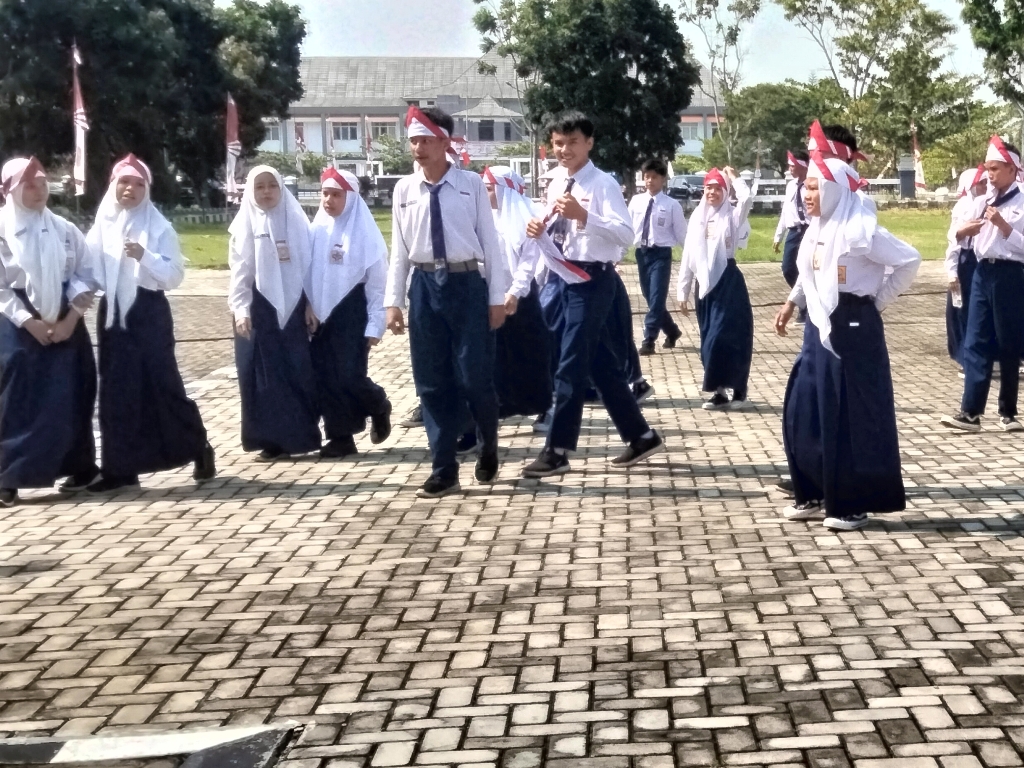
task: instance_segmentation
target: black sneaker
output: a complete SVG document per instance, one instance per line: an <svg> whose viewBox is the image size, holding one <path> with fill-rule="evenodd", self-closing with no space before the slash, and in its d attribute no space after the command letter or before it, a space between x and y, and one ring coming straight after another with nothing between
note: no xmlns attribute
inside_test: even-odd
<svg viewBox="0 0 1024 768"><path fill-rule="evenodd" d="M416 428L421 427L424 425L421 406L417 405L400 423L402 427L409 428Z"/></svg>
<svg viewBox="0 0 1024 768"><path fill-rule="evenodd" d="M713 396L703 403L702 408L705 410L726 410L730 408L730 404L731 402L727 396L721 393L716 392Z"/></svg>
<svg viewBox="0 0 1024 768"><path fill-rule="evenodd" d="M677 328L674 333L666 333L666 338L663 344L663 348L668 349L674 349L678 340L682 337L682 331Z"/></svg>
<svg viewBox="0 0 1024 768"><path fill-rule="evenodd" d="M620 456L612 460L613 466L630 467L658 453L665 451L665 446L663 440L655 431L651 437L641 437L633 441Z"/></svg>
<svg viewBox="0 0 1024 768"><path fill-rule="evenodd" d="M481 454L477 461L475 471L475 477L478 482L483 483L493 483L499 471L499 462L497 452Z"/></svg>
<svg viewBox="0 0 1024 768"><path fill-rule="evenodd" d="M475 431L463 434L459 439L456 448L456 452L458 456L465 456L474 453L478 447L478 439Z"/></svg>
<svg viewBox="0 0 1024 768"><path fill-rule="evenodd" d="M789 520L805 520L810 519L819 515L823 512L822 502L818 500L813 500L798 504L794 504L786 507L783 511L783 516Z"/></svg>
<svg viewBox="0 0 1024 768"><path fill-rule="evenodd" d="M651 356L656 354L655 343L652 339L649 341L644 341L639 349L639 355L644 356Z"/></svg>
<svg viewBox="0 0 1024 768"><path fill-rule="evenodd" d="M842 517L826 517L823 523L824 527L831 530L842 531L854 531L869 525L869 516L865 513L858 514Z"/></svg>
<svg viewBox="0 0 1024 768"><path fill-rule="evenodd" d="M86 489L93 483L98 481L101 477L101 472L97 467L93 467L86 471L69 477L64 482L59 485L58 490L64 493L69 493L81 491Z"/></svg>
<svg viewBox="0 0 1024 768"><path fill-rule="evenodd" d="M319 453L321 458L330 460L346 458L357 454L358 452L353 436L345 436L330 441L322 447Z"/></svg>
<svg viewBox="0 0 1024 768"><path fill-rule="evenodd" d="M776 484L777 489L790 496L794 495L795 489L792 479L782 479Z"/></svg>
<svg viewBox="0 0 1024 768"><path fill-rule="evenodd" d="M204 447L201 455L195 462L193 474L193 479L200 483L214 478L216 474L215 452L211 444L207 442Z"/></svg>
<svg viewBox="0 0 1024 768"><path fill-rule="evenodd" d="M540 478L564 474L568 472L570 468L567 456L557 453L553 450L546 447L534 462L525 467L522 471L522 476L528 478Z"/></svg>
<svg viewBox="0 0 1024 768"><path fill-rule="evenodd" d="M1010 432L1015 432L1024 430L1024 426L1014 417L1004 416L1000 418L1000 426L1003 431Z"/></svg>
<svg viewBox="0 0 1024 768"><path fill-rule="evenodd" d="M129 488L135 488L139 487L139 481L137 476L133 477L126 477L104 476L103 478L88 486L87 490L91 493L107 493Z"/></svg>
<svg viewBox="0 0 1024 768"><path fill-rule="evenodd" d="M545 434L549 431L554 412L550 410L543 414L539 415L534 422L532 426L533 433Z"/></svg>
<svg viewBox="0 0 1024 768"><path fill-rule="evenodd" d="M632 384L631 388L635 399L637 403L641 403L651 397L655 393L654 387L645 380L641 379L641 380Z"/></svg>
<svg viewBox="0 0 1024 768"><path fill-rule="evenodd" d="M285 460L290 458L289 454L279 450L273 449L264 449L257 455L256 460L262 462L272 462L280 460Z"/></svg>
<svg viewBox="0 0 1024 768"><path fill-rule="evenodd" d="M417 489L416 496L420 498L438 498L460 492L461 488L458 478L450 479L444 479L435 475L431 475L420 489Z"/></svg>
<svg viewBox="0 0 1024 768"><path fill-rule="evenodd" d="M981 428L980 416L971 416L961 410L951 416L943 416L940 420L942 424L957 429L970 432L979 432Z"/></svg>
<svg viewBox="0 0 1024 768"><path fill-rule="evenodd" d="M382 443L390 436L392 429L390 418L392 411L392 405L388 401L385 410L378 414L371 416L371 426L370 433L371 443L375 445Z"/></svg>
<svg viewBox="0 0 1024 768"><path fill-rule="evenodd" d="M18 501L18 491L15 489L9 489L5 488L0 490L0 507L7 508L14 506Z"/></svg>

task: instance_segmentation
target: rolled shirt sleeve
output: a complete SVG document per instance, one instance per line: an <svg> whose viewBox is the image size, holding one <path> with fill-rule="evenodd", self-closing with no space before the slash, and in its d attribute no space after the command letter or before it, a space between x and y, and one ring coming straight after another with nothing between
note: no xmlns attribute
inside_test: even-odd
<svg viewBox="0 0 1024 768"><path fill-rule="evenodd" d="M392 222L392 245L383 302L384 306L405 309L409 271L410 270L409 249L405 233L406 219L401 208L405 201L405 185L400 181L393 199Z"/></svg>
<svg viewBox="0 0 1024 768"><path fill-rule="evenodd" d="M386 325L386 316L384 300L388 271L385 260L377 260L369 267L366 274L365 287L368 317L365 334L367 338L382 339Z"/></svg>
<svg viewBox="0 0 1024 768"><path fill-rule="evenodd" d="M248 258L241 254L239 250L239 245L232 236L229 246L229 255L230 279L228 299L229 306L236 322L249 319L251 306L253 298L253 287L255 279L255 252Z"/></svg>
<svg viewBox="0 0 1024 768"><path fill-rule="evenodd" d="M140 266L155 283L159 286L159 290L173 290L182 284L185 274L184 263L177 234L169 226L161 234L154 246L155 250L147 247L140 261Z"/></svg>
<svg viewBox="0 0 1024 768"><path fill-rule="evenodd" d="M875 306L882 311L910 287L914 280L921 262L921 254L910 245L898 239L880 226L876 231L868 258L877 263L892 268L892 272L885 277L875 297Z"/></svg>

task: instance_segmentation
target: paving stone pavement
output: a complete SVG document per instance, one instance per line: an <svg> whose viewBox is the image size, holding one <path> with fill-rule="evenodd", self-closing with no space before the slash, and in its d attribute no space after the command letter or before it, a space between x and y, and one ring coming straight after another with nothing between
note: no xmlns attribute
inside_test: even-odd
<svg viewBox="0 0 1024 768"><path fill-rule="evenodd" d="M590 408L572 474L553 482L517 479L518 471L541 446L525 419L501 427L504 464L498 485L478 487L464 468L465 494L437 502L415 499L412 490L430 473L424 434L399 428L385 446L372 448L364 434L358 462L257 464L240 449L223 274L192 273L173 302L180 337L178 351L218 453L221 476L197 490L185 470L143 478L143 489L103 499L30 491L26 504L0 514L0 736L108 733L298 720L308 726L283 763L288 768L352 768L413 765L508 768L808 765L821 768L972 768L1020 765L1024 741L1024 590L1021 438L989 428L977 435L949 434L936 419L957 404L961 383L944 353L942 267L929 262L909 295L887 313L909 510L880 518L862 531L835 535L814 524L784 522L775 483L785 466L779 427L782 393L800 337L775 338L770 320L784 293L777 265L744 265L755 305L756 337L749 410L732 414L701 411L695 321L684 320L681 348L644 359L657 393L644 410L671 450L630 472L608 464L621 447L603 410ZM371 359L401 415L414 404L406 338L389 337ZM625 268L635 295L635 271Z"/></svg>

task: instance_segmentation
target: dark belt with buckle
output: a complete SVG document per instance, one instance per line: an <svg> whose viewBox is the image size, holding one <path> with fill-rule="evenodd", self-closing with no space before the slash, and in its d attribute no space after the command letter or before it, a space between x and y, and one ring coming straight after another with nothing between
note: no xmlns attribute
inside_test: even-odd
<svg viewBox="0 0 1024 768"><path fill-rule="evenodd" d="M457 273L474 272L479 271L479 263L475 260L467 260L469 261L446 262L446 266L449 273ZM412 262L413 267L422 271L432 273L436 270L434 262Z"/></svg>
<svg viewBox="0 0 1024 768"><path fill-rule="evenodd" d="M584 270L589 274L597 272L602 272L614 268L614 264L612 262L602 261L581 261L565 260L570 264Z"/></svg>

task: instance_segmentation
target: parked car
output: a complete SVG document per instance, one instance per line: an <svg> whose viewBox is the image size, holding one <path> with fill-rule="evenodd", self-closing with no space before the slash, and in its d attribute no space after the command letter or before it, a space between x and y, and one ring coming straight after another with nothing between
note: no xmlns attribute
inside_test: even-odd
<svg viewBox="0 0 1024 768"><path fill-rule="evenodd" d="M696 190L681 176L677 176L668 180L665 190L666 195L674 199L684 201L689 200L695 197L699 197L701 193Z"/></svg>
<svg viewBox="0 0 1024 768"><path fill-rule="evenodd" d="M703 195L704 175L688 174L686 175L680 176L699 194ZM681 178L677 176L676 178Z"/></svg>

